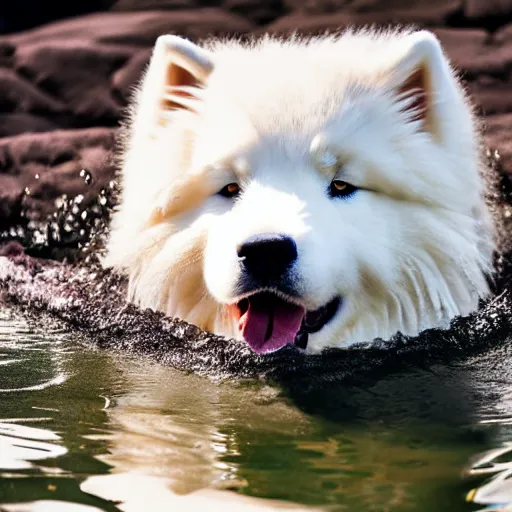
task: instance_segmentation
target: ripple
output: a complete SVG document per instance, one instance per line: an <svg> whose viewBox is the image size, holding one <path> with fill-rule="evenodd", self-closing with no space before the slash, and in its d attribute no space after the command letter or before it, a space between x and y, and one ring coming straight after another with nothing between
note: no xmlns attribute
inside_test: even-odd
<svg viewBox="0 0 512 512"><path fill-rule="evenodd" d="M20 360L14 359L9 359L5 360L0 360L0 366L6 366L10 364L16 363Z"/></svg>
<svg viewBox="0 0 512 512"><path fill-rule="evenodd" d="M39 391L54 386L60 385L67 380L68 376L64 369L64 354L66 349L65 336L58 331L47 330L44 335L22 318L17 317L8 311L0 311L0 366L9 367L9 371L3 371L0 380L0 394Z"/></svg>
<svg viewBox="0 0 512 512"><path fill-rule="evenodd" d="M87 505L73 503L66 501L41 500L33 502L12 504L2 505L2 509L6 512L101 512L101 509Z"/></svg>
<svg viewBox="0 0 512 512"><path fill-rule="evenodd" d="M0 393L9 393L16 392L33 391L42 390L47 388L53 386L59 385L63 383L67 380L67 376L65 373L61 373L52 379L38 384L26 387L15 388L9 389L4 389L0 388Z"/></svg>
<svg viewBox="0 0 512 512"><path fill-rule="evenodd" d="M469 469L467 470L467 474L471 476L480 476L487 477L485 481L480 485L472 489L468 494L466 500L473 503L490 507L481 510L510 510L509 507L512 502L512 443L506 443L504 446L489 450L474 458Z"/></svg>
<svg viewBox="0 0 512 512"><path fill-rule="evenodd" d="M67 453L67 448L59 443L61 440L60 436L48 430L12 423L0 422L0 470L17 470L30 469L34 467L31 461L38 461L58 457Z"/></svg>

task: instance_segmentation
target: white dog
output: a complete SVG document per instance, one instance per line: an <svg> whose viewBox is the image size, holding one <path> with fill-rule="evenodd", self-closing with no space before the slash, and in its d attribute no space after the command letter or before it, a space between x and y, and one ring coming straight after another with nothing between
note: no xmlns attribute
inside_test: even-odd
<svg viewBox="0 0 512 512"><path fill-rule="evenodd" d="M327 347L392 336L398 331L411 336L428 327L445 327L454 316L469 314L488 291L486 274L490 271L495 232L484 199L480 138L470 105L435 36L428 32L361 30L317 38L280 40L269 36L249 43L209 41L200 46L169 34L159 38L134 104L122 160L122 197L114 217L105 264L129 275L129 300L222 335L244 340L258 353L271 352L292 343L312 353Z"/></svg>

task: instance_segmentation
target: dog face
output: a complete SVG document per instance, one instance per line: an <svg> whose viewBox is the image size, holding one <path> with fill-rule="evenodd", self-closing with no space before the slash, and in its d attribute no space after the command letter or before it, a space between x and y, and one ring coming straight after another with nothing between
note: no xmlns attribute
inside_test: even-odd
<svg viewBox="0 0 512 512"><path fill-rule="evenodd" d="M130 274L129 298L145 307L160 310L217 333L245 340L258 353L270 352L292 343L311 352L397 333L414 334L425 328L444 325L456 315L470 313L487 290L485 273L491 267L492 229L483 199L477 136L471 110L437 42L430 33L384 33L361 32L304 41L263 39L250 45L209 42L203 49L173 36L160 37L138 96L124 154L121 203L114 217L106 263Z"/></svg>

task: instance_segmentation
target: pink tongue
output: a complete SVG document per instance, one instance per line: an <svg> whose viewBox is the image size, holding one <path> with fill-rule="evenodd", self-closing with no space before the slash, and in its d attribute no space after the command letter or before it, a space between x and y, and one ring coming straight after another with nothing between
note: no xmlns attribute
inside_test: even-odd
<svg viewBox="0 0 512 512"><path fill-rule="evenodd" d="M239 325L242 335L254 352L261 354L275 351L294 341L296 335L300 328L305 311L302 307L287 302L271 294L259 294L250 298L247 312L240 318Z"/></svg>

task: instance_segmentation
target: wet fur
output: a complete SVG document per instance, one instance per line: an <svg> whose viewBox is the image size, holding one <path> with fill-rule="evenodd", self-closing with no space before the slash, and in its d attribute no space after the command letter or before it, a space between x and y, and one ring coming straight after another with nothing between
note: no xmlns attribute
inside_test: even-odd
<svg viewBox="0 0 512 512"><path fill-rule="evenodd" d="M237 326L226 306L236 300L235 291L239 270L234 247L250 235L268 231L288 233L298 242L297 280L305 307L317 309L338 293L345 300L341 312L309 341L309 352L392 335L398 331L411 336L428 327L446 326L453 317L470 313L488 292L486 274L490 271L493 246L493 227L483 199L484 185L479 131L469 101L433 35L423 32L377 32L365 30L318 38L281 40L268 37L249 43L206 41L200 50L192 46L169 52L169 35L160 38L135 99L122 154L121 174L122 198L114 217L105 265L129 275L128 300L181 319L221 335L240 338ZM334 174L319 168L315 157L323 151L334 152L342 164L343 178L362 188L351 201L331 201L324 193ZM196 81L186 91L169 87L172 58L189 50L198 63ZM415 96L402 91L419 66L412 61L422 51L420 63L430 81L427 112L414 110ZM239 180L244 191L239 199L231 202L215 195L224 185Z"/></svg>

